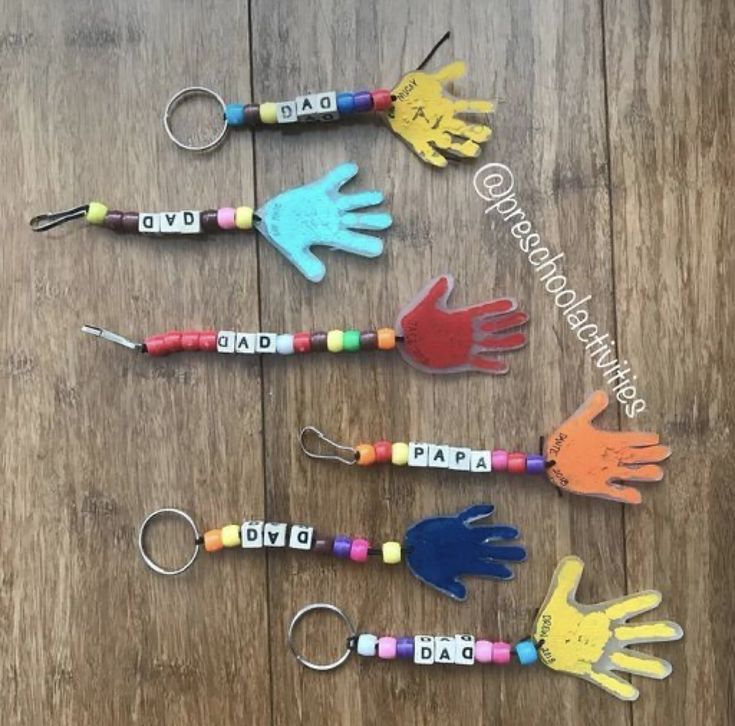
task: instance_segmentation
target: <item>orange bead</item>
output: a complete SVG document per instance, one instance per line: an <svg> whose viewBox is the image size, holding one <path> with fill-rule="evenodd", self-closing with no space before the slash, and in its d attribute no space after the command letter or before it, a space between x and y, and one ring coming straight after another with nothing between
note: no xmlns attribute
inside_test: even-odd
<svg viewBox="0 0 735 726"><path fill-rule="evenodd" d="M215 552L223 549L222 534L220 529L214 529L216 530L211 530L204 533L204 547L207 552Z"/></svg>
<svg viewBox="0 0 735 726"><path fill-rule="evenodd" d="M377 331L378 341L378 348L382 350L390 350L395 348L396 342L395 330L391 328L382 328Z"/></svg>
<svg viewBox="0 0 735 726"><path fill-rule="evenodd" d="M367 444L361 444L356 447L357 457L356 462L361 466L368 466L374 464L376 460L376 454L374 446Z"/></svg>

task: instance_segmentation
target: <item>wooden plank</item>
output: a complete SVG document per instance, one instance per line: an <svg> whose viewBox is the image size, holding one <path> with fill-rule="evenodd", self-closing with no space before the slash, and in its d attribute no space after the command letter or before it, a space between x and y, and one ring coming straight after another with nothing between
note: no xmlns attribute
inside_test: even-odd
<svg viewBox="0 0 735 726"><path fill-rule="evenodd" d="M643 700L632 709L635 724L721 724L735 721L732 693L734 644L729 610L735 579L729 554L733 548L733 498L732 429L735 413L732 401L733 327L733 181L735 174L732 151L733 120L728 108L733 95L733 8L730 2L645 4L615 0L605 3L606 51L609 94L616 289L621 348L638 371L638 381L649 409L625 427L658 430L673 450L665 485L655 489L641 508L626 514L629 589L656 586L665 596L659 615L674 618L685 627L685 642L654 647L656 653L673 661L674 673L666 684L645 684Z"/></svg>
<svg viewBox="0 0 735 726"><path fill-rule="evenodd" d="M184 507L206 528L263 511L259 364L200 355L150 360L80 335L81 323L99 323L136 337L177 326L258 325L256 247L241 235L186 241L122 237L77 223L43 235L33 235L26 223L31 214L96 198L132 209L181 209L252 200L252 152L247 136L220 154L201 157L178 152L163 134L159 119L168 96L187 83L200 82L248 96L248 55L247 8L223 2L179 3L109 2L3 4L0 40L2 80L14 99L0 109L6 140L3 165L6 182L0 293L3 312L0 402L5 415L2 429L3 531L0 571L2 605L0 722L9 724L216 723L268 723L270 706L265 602L265 564L262 558L207 557L180 579L161 578L144 569L134 542L143 515L163 505ZM163 528L154 536L167 559L191 546L176 527L162 543ZM209 16L227 20L227 34L206 24Z"/></svg>

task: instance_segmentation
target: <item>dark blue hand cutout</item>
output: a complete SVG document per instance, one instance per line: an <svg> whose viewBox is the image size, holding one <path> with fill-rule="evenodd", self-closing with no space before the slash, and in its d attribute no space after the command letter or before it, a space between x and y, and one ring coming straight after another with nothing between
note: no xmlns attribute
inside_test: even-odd
<svg viewBox="0 0 735 726"><path fill-rule="evenodd" d="M472 522L490 516L494 510L494 506L489 504L473 505L454 516L435 517L423 520L412 526L406 533L404 544L408 554L406 562L411 572L419 579L438 590L458 600L466 599L466 587L460 579L462 574L504 580L513 579L514 573L504 562L521 562L527 558L524 547L503 545L494 543L518 538L519 533L516 528L504 525L482 526L470 526Z"/></svg>

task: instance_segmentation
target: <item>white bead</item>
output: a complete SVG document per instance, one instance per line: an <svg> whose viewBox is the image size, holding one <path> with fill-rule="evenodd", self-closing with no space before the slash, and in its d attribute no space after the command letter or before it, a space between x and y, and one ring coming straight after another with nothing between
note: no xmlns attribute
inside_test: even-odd
<svg viewBox="0 0 735 726"><path fill-rule="evenodd" d="M138 228L139 233L159 234L160 230L160 213L152 213L142 212L139 213Z"/></svg>
<svg viewBox="0 0 735 726"><path fill-rule="evenodd" d="M491 456L491 452L487 450L473 450L470 455L470 468L471 472L488 473L492 470Z"/></svg>
<svg viewBox="0 0 735 726"><path fill-rule="evenodd" d="M293 342L293 335L287 334L279 334L276 338L276 353L283 355L289 355L294 353Z"/></svg>
<svg viewBox="0 0 735 726"><path fill-rule="evenodd" d="M239 331L236 335L236 339L234 351L235 353L244 354L255 354L255 333L240 333Z"/></svg>
<svg viewBox="0 0 735 726"><path fill-rule="evenodd" d="M279 523L267 522L264 526L264 531L263 535L265 547L286 547L286 538L288 526L286 523Z"/></svg>
<svg viewBox="0 0 735 726"><path fill-rule="evenodd" d="M372 634L359 634L357 642L357 653L362 656L369 657L374 657L377 653L378 637Z"/></svg>
<svg viewBox="0 0 735 726"><path fill-rule="evenodd" d="M433 636L425 635L416 635L414 638L414 664L432 664L434 661L435 645L435 639Z"/></svg>
<svg viewBox="0 0 735 726"><path fill-rule="evenodd" d="M336 120L339 116L337 109L336 96L336 92L332 91L297 97L295 103L298 120L303 122L318 121L329 121Z"/></svg>
<svg viewBox="0 0 735 726"><path fill-rule="evenodd" d="M276 343L277 335L274 333L265 333L261 332L257 334L256 341L256 353L276 353Z"/></svg>
<svg viewBox="0 0 735 726"><path fill-rule="evenodd" d="M432 444L429 446L428 463L429 467L434 468L449 468L449 446Z"/></svg>
<svg viewBox="0 0 735 726"><path fill-rule="evenodd" d="M454 637L450 636L437 636L435 639L434 663L441 664L449 664L454 663L456 642Z"/></svg>
<svg viewBox="0 0 735 726"><path fill-rule="evenodd" d="M284 101L282 102L277 102L276 106L277 124L293 123L298 122L296 102L294 101Z"/></svg>
<svg viewBox="0 0 735 726"><path fill-rule="evenodd" d="M181 229L179 230L181 234L199 234L201 231L201 212L194 210L185 210L179 213L181 216Z"/></svg>
<svg viewBox="0 0 735 726"><path fill-rule="evenodd" d="M235 347L236 333L233 331L219 331L217 335L217 352L222 353L234 353Z"/></svg>
<svg viewBox="0 0 735 726"><path fill-rule="evenodd" d="M470 461L471 449L459 447L450 447L449 454L449 469L461 471L470 471Z"/></svg>
<svg viewBox="0 0 735 726"><path fill-rule="evenodd" d="M164 212L159 215L160 233L165 234L172 234L179 233L182 228L182 214L175 212Z"/></svg>
<svg viewBox="0 0 735 726"><path fill-rule="evenodd" d="M475 640L474 636L466 634L459 634L455 636L455 650L454 663L461 665L473 665L475 660Z"/></svg>
<svg viewBox="0 0 735 726"><path fill-rule="evenodd" d="M250 521L248 522L244 522L241 526L241 548L259 548L263 547L263 539L264 521Z"/></svg>
<svg viewBox="0 0 735 726"><path fill-rule="evenodd" d="M408 465L414 467L424 467L428 466L429 446L425 443L409 442L409 452Z"/></svg>
<svg viewBox="0 0 735 726"><path fill-rule="evenodd" d="M289 547L293 549L306 550L311 549L314 529L313 527L295 524L291 526L289 538Z"/></svg>

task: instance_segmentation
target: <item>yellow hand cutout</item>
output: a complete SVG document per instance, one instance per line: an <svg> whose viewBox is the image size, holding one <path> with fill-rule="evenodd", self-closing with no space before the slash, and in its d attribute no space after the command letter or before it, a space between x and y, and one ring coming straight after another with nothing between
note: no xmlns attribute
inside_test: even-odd
<svg viewBox="0 0 735 726"><path fill-rule="evenodd" d="M479 143L487 141L491 134L490 126L467 123L456 117L458 113L489 113L493 111L493 104L484 100L460 100L445 96L443 84L459 78L465 74L466 66L462 61L455 61L432 74L422 71L411 71L404 76L392 91L394 102L387 114L388 122L393 132L405 140L424 161L439 167L445 167L448 161L443 154L461 157L477 157L480 153Z"/></svg>
<svg viewBox="0 0 735 726"><path fill-rule="evenodd" d="M635 593L615 600L591 605L580 604L574 598L584 565L581 559L570 555L560 562L553 577L546 599L539 612L534 627L534 640L541 644L538 651L540 660L551 669L570 673L597 685L620 699L633 701L639 697L638 688L612 672L619 671L657 679L667 678L672 669L668 661L628 648L632 644L678 640L684 633L678 624L668 621L647 622L628 624L627 619L656 608L661 603L661 593L652 590Z"/></svg>

